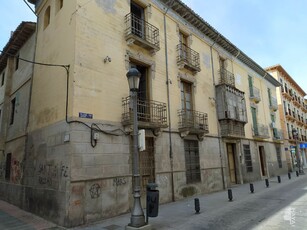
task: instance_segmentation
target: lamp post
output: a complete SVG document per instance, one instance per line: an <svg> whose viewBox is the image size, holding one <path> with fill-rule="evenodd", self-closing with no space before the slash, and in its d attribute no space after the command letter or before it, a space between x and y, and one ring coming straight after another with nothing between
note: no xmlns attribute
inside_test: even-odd
<svg viewBox="0 0 307 230"><path fill-rule="evenodd" d="M295 140L295 149L297 161L297 166L299 173L302 173L301 166L301 161L300 156L298 150L298 133L296 129L294 128L293 127L292 132L293 136Z"/></svg>
<svg viewBox="0 0 307 230"><path fill-rule="evenodd" d="M134 190L133 194L134 200L134 204L131 213L130 223L127 228L131 227L136 228L141 227L145 225L145 218L140 199L141 196L140 191L140 183L139 162L138 139L138 131L137 108L137 97L139 82L141 75L139 71L135 68L130 68L126 75L128 80L129 86L131 93L131 98L133 105L133 172Z"/></svg>

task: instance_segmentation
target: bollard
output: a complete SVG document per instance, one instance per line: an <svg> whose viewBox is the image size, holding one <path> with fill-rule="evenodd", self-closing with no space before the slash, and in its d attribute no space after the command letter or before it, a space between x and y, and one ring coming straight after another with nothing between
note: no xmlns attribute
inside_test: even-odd
<svg viewBox="0 0 307 230"><path fill-rule="evenodd" d="M198 198L195 198L194 201L195 210L195 214L200 214L200 203Z"/></svg>
<svg viewBox="0 0 307 230"><path fill-rule="evenodd" d="M296 171L296 176L299 177L299 173L300 172Z"/></svg>
<svg viewBox="0 0 307 230"><path fill-rule="evenodd" d="M254 193L254 186L251 182L250 184L250 192L253 193Z"/></svg>
<svg viewBox="0 0 307 230"><path fill-rule="evenodd" d="M292 173L288 172L288 177L290 181L291 178L291 174Z"/></svg>
<svg viewBox="0 0 307 230"><path fill-rule="evenodd" d="M269 187L269 180L267 179L265 179L265 183L267 188Z"/></svg>
<svg viewBox="0 0 307 230"><path fill-rule="evenodd" d="M281 177L279 176L277 176L278 183L281 183Z"/></svg>
<svg viewBox="0 0 307 230"><path fill-rule="evenodd" d="M232 201L233 199L232 190L230 189L228 189L228 197L229 201Z"/></svg>

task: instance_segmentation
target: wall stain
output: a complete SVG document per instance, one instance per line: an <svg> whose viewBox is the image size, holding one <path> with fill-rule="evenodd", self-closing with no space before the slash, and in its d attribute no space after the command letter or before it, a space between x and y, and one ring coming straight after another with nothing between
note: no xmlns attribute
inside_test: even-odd
<svg viewBox="0 0 307 230"><path fill-rule="evenodd" d="M115 6L116 0L96 0L96 4L101 8L103 8L106 13L116 14L116 11Z"/></svg>

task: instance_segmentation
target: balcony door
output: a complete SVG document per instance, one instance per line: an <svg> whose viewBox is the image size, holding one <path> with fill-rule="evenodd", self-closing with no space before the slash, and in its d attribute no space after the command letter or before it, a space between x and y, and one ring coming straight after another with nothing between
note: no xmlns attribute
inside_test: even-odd
<svg viewBox="0 0 307 230"><path fill-rule="evenodd" d="M254 135L258 135L259 131L258 133L258 126L257 119L256 108L252 107L251 106L252 119L253 123L253 127Z"/></svg>
<svg viewBox="0 0 307 230"><path fill-rule="evenodd" d="M138 116L138 120L141 121L147 122L150 121L150 113L149 98L149 94L148 71L148 67L144 66L134 63L133 64L132 62L131 67L138 69L138 70L141 74L139 85L138 94L138 101L137 106Z"/></svg>
<svg viewBox="0 0 307 230"><path fill-rule="evenodd" d="M193 111L192 92L192 88L191 84L183 81L181 81L181 106L183 113L182 120L183 124L190 125L194 124L193 123L193 116L192 111Z"/></svg>
<svg viewBox="0 0 307 230"><path fill-rule="evenodd" d="M188 50L188 36L181 31L179 33L179 38L180 46L181 48L179 52L180 52L181 61L182 60L183 60L187 62L189 62L190 58L190 56Z"/></svg>
<svg viewBox="0 0 307 230"><path fill-rule="evenodd" d="M144 8L132 1L131 2L131 21L132 33L137 36L144 39L145 38L144 21Z"/></svg>
<svg viewBox="0 0 307 230"><path fill-rule="evenodd" d="M249 87L250 97L254 97L253 88L253 80L251 76L248 76Z"/></svg>

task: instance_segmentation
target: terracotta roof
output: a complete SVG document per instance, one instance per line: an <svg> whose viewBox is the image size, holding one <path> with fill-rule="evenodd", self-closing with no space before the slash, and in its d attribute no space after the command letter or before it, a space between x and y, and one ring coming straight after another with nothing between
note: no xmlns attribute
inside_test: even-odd
<svg viewBox="0 0 307 230"><path fill-rule="evenodd" d="M32 36L36 29L36 23L32 22L26 22L24 21L20 23L20 24L17 28L13 33L6 45L2 50L3 52L0 56L0 73L5 68L7 64L7 60L9 56L10 55L15 56L29 38Z"/></svg>
<svg viewBox="0 0 307 230"><path fill-rule="evenodd" d="M276 70L283 74L283 75L289 83L293 85L303 96L306 96L306 93L305 92L296 82L287 72L280 64L276 64L278 65L274 65L266 68L265 67L266 71Z"/></svg>

